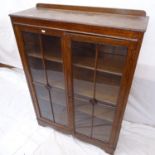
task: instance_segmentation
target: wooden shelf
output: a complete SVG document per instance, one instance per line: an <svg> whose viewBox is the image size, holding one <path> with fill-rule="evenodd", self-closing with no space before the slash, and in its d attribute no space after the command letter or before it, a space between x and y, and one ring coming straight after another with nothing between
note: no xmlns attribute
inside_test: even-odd
<svg viewBox="0 0 155 155"><path fill-rule="evenodd" d="M98 60L97 69L97 71L103 72L116 75L121 76L122 74L123 67L124 63L124 56L119 55L105 54L103 61L102 58ZM82 68L94 70L95 69L94 66L94 59L96 58L90 57L75 57L73 60L73 65L77 67L81 67Z"/></svg>
<svg viewBox="0 0 155 155"><path fill-rule="evenodd" d="M56 103L52 103L52 105L54 113L54 118L56 123L62 124L66 125L67 123L67 104L66 106L58 102ZM39 97L38 95L38 100L42 115L42 117L47 118L50 120L53 120L53 116L51 107L50 103L51 104L49 100L43 98L39 98Z"/></svg>
<svg viewBox="0 0 155 155"><path fill-rule="evenodd" d="M44 57L45 60L56 62L61 63L63 63L62 59L56 55L55 56L52 52L52 56L50 53L46 53L46 55ZM37 58L42 59L43 58L42 55L41 55L38 53L28 53L28 56L30 56L34 58Z"/></svg>
<svg viewBox="0 0 155 155"><path fill-rule="evenodd" d="M114 116L114 108L109 108L102 106L100 105L102 104L96 104L94 107L94 117L96 117L100 119L105 120L111 123L113 122ZM76 110L77 110L84 113L92 116L92 106L88 101L87 105L85 101L83 104L81 100L77 100L74 102L75 106Z"/></svg>
<svg viewBox="0 0 155 155"><path fill-rule="evenodd" d="M52 56L49 52L45 54L45 60L54 61L54 62L63 63L61 56L58 55L54 53L52 53Z"/></svg>
<svg viewBox="0 0 155 155"><path fill-rule="evenodd" d="M93 122L94 122L92 127L92 124L91 117L87 117L89 116L85 113L79 111L75 118L76 118L75 121L75 128L76 132L89 137L92 138L93 138L103 141L108 141L111 133L112 123L102 119L95 117ZM91 128L92 130L92 136L91 133Z"/></svg>
<svg viewBox="0 0 155 155"><path fill-rule="evenodd" d="M54 87L50 87L52 88L50 91L52 99L52 103L55 104L56 104L63 106L68 106L66 105L65 105L65 101L66 103L65 98L66 98L65 91L64 89ZM36 92L37 92L37 95L39 99L44 100L49 102L50 100L49 94L48 90L47 90L45 85L38 83L34 83Z"/></svg>
<svg viewBox="0 0 155 155"><path fill-rule="evenodd" d="M53 76L54 74L53 79L49 79L48 81L50 85L51 83L51 87L62 89L64 90L65 89L64 86L64 79L60 77L64 76L62 75L64 74L59 72L53 71L52 72L54 73ZM34 83L39 84L43 86L44 86L47 84L42 82L42 77L43 77L40 72L35 70L35 71L32 72L36 72L38 74L38 78L35 82L34 80Z"/></svg>
<svg viewBox="0 0 155 155"><path fill-rule="evenodd" d="M105 82L106 83L97 83L96 86L96 99L102 102L106 102L113 105L116 105L116 102L119 89L119 86L115 84L116 85L111 84L110 86L110 84ZM93 84L91 82L87 81L78 80L74 80L74 88L75 88L74 93L79 95L89 97L87 98L92 98L93 92ZM48 71L47 75L49 73L54 76L51 77L53 78L49 78L48 81L51 85L51 86L56 88L65 89L64 87L64 83L63 74L62 72L54 71ZM37 69L31 69L33 70L33 74L37 75L35 81L41 83L45 85L45 79L42 78L44 78L43 73L41 70ZM34 56L38 58L39 57L40 59L40 56L36 55L32 55ZM76 88L76 86L77 86L79 87ZM58 61L53 61L56 62Z"/></svg>
<svg viewBox="0 0 155 155"><path fill-rule="evenodd" d="M99 60L99 62L102 62L98 64L98 66L97 71L106 73L115 75L122 76L122 70L124 62L123 60L124 60L123 56L118 55L117 58L113 57L115 58L109 56L106 61L103 61ZM92 64L94 58L88 58L87 56L87 59L83 57L78 57L80 58L77 58L74 62L73 66L79 67L92 70L95 70L94 66L93 62ZM52 56L50 53L46 53L46 55L44 57L45 60L61 63L63 63L62 59L56 55L55 56L52 52ZM30 56L34 58L37 58L42 59L42 56L40 54L36 53L29 53L28 56ZM111 60L108 60L109 59Z"/></svg>
<svg viewBox="0 0 155 155"><path fill-rule="evenodd" d="M108 103L112 105L116 105L118 93L119 91L119 87L114 85L102 84L96 84L96 94L95 98L99 101ZM93 98L93 83L86 81L78 80L74 80L74 92L75 96L76 94L78 95L85 96L89 98Z"/></svg>
<svg viewBox="0 0 155 155"><path fill-rule="evenodd" d="M48 78L49 85L50 84L52 85L50 86L57 88L65 90L63 89L65 89L64 82L64 78L63 74L65 73L62 72L52 71L52 76L53 74L52 78Z"/></svg>

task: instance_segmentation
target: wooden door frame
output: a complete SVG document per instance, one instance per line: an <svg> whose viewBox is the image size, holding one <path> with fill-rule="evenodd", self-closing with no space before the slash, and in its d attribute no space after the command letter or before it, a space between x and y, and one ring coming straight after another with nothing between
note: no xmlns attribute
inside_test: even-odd
<svg viewBox="0 0 155 155"><path fill-rule="evenodd" d="M126 104L126 98L128 95L130 88L131 85L128 83L131 83L132 79L132 77L131 75L127 82L126 80L128 72L134 72L134 66L132 67L129 66L132 65L128 63L131 62L133 58L134 52L136 55L137 51L137 43L138 43L137 39L132 39L134 40L128 39L130 40L125 39L111 38L111 36L109 37L105 37L83 34L70 33L66 32L66 34L68 42L67 44L68 48L68 55L70 55L69 66L71 67L70 70L70 84L71 82L70 91L70 96L72 101L73 102L69 104L72 104L73 118L74 119L75 116L73 100L73 77L72 60L71 41L75 41L93 43L102 43L107 45L118 46L123 46L127 47L127 52L126 59L120 84L120 88L118 96L116 108L115 113L114 120L112 124L112 129L110 139L108 143L99 140L88 138L87 136L80 134L76 134L75 131L75 125L73 125L74 135L79 138L86 141L95 143L98 145L102 145L102 147L104 147L111 151L115 149L117 140L119 135L121 124L123 117L124 112ZM135 59L139 56L137 54L134 59ZM74 124L75 120L73 120L73 122ZM128 87L125 86L128 85Z"/></svg>
<svg viewBox="0 0 155 155"><path fill-rule="evenodd" d="M59 130L66 133L70 133L70 124L69 120L70 116L68 114L68 108L69 110L68 101L68 96L66 79L65 64L63 65L63 69L65 80L65 87L66 99L67 113L68 117L67 118L68 122L68 126L64 126L53 122L43 118L42 116L41 118L41 114L39 109L39 105L37 99L37 95L36 95L34 87L32 83L32 77L30 69L28 62L28 61L24 48L24 41L22 36L22 32L30 32L38 34L45 34L40 30L44 30L46 31L45 35L53 36L57 36L61 37L62 54L62 58L64 62L64 57L63 40L64 33L63 31L41 28L37 28L32 26L14 25L13 24L14 28L14 32L17 40L17 44L19 49L20 56L22 61L24 70L26 77L28 85L32 98L34 108L36 113L37 119L39 124L46 126L51 126L58 130Z"/></svg>

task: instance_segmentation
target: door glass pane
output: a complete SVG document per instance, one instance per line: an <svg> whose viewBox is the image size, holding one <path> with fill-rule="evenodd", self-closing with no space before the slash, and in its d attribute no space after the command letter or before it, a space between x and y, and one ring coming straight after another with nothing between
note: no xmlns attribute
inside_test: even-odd
<svg viewBox="0 0 155 155"><path fill-rule="evenodd" d="M91 70L87 69L74 66L73 67L73 78L74 92L74 96L84 96L86 98L92 98L93 96L93 75L95 73Z"/></svg>
<svg viewBox="0 0 155 155"><path fill-rule="evenodd" d="M23 37L24 41L24 44L25 52L27 55L29 65L33 81L42 83L46 83L45 74L43 64L42 56L40 48L39 35L40 34L37 34L29 32L22 32Z"/></svg>
<svg viewBox="0 0 155 155"><path fill-rule="evenodd" d="M44 50L45 59L54 61L59 62L63 63L62 62L61 49L61 41L60 37L54 36L43 35L42 38L42 39Z"/></svg>
<svg viewBox="0 0 155 155"><path fill-rule="evenodd" d="M96 71L96 76L95 93L95 97L98 101L102 102L106 102L113 105L116 105L118 95L119 91L119 86L121 78L122 77L106 73L100 72L101 71Z"/></svg>
<svg viewBox="0 0 155 155"><path fill-rule="evenodd" d="M112 125L113 122L115 109L113 108L107 107L106 108L104 104L98 102L98 103L94 105L93 123L93 127L92 131L93 129L92 138L93 138L103 141L108 141L110 137L111 133Z"/></svg>
<svg viewBox="0 0 155 155"><path fill-rule="evenodd" d="M115 46L100 44L101 45L97 45L98 51L98 57L97 66L98 70L106 72L111 73L118 75L122 75L123 69L125 62L125 60L127 52L127 47L121 46Z"/></svg>
<svg viewBox="0 0 155 155"><path fill-rule="evenodd" d="M35 58L30 56L28 56L28 61L32 77L33 81L36 82L42 83L46 84L45 72L43 67L42 60L42 59Z"/></svg>
<svg viewBox="0 0 155 155"><path fill-rule="evenodd" d="M94 66L95 58L94 60L95 54L95 48L94 44L72 41L71 47L72 51L73 74L74 96L79 95L87 97L93 97L93 80L94 70L91 69L95 67Z"/></svg>
<svg viewBox="0 0 155 155"><path fill-rule="evenodd" d="M30 32L22 32L23 37L24 41L25 48L26 52L28 55L36 56L40 57L39 56L41 57L40 43L39 38L39 34Z"/></svg>
<svg viewBox="0 0 155 155"><path fill-rule="evenodd" d="M117 102L119 91L121 79L123 72L124 67L127 53L127 48L122 46L115 46L100 44L85 42L76 41L72 41L71 44L72 59L73 77L73 87L74 95L73 99L75 115L75 130L76 132L98 140L104 141L108 141L111 135L112 125L114 118L115 110Z"/></svg>
<svg viewBox="0 0 155 155"><path fill-rule="evenodd" d="M85 136L91 137L92 120L92 105L90 104L89 103L88 99L82 98L76 98L74 99L75 113L75 128L76 132L81 133L79 134L87 135Z"/></svg>
<svg viewBox="0 0 155 155"><path fill-rule="evenodd" d="M66 96L64 78L63 66L63 62L61 50L61 38L56 36L38 34L30 32L22 32L24 40L25 48L27 55L29 65L33 80L35 84L35 89L40 110L41 115L42 117L50 120L61 125L66 125L68 124L67 119L67 113Z"/></svg>
<svg viewBox="0 0 155 155"><path fill-rule="evenodd" d="M63 125L67 125L67 113L66 96L64 78L63 65L61 49L61 41L60 37L44 35L43 34L42 39L43 47L46 69L48 84L50 87L51 100L53 108L54 117L55 123L57 123Z"/></svg>
<svg viewBox="0 0 155 155"><path fill-rule="evenodd" d="M80 67L80 66L82 67L89 68L93 67L94 68L95 61L94 57L95 59L95 45L91 43L82 42L72 41L72 46L71 44L72 49L72 53L73 51L72 56L74 65Z"/></svg>
<svg viewBox="0 0 155 155"><path fill-rule="evenodd" d="M64 84L64 78L63 67L62 63L50 61L46 61L46 68L48 79L49 84L54 87L64 89L65 85Z"/></svg>
<svg viewBox="0 0 155 155"><path fill-rule="evenodd" d="M95 92L95 97L98 101L105 102L109 103L110 104L116 105L119 91L121 78L123 73L123 70L125 63L127 51L127 48L122 46L114 46L101 44L96 46L98 54L96 69Z"/></svg>
<svg viewBox="0 0 155 155"><path fill-rule="evenodd" d="M95 48L94 44L88 43L79 42L73 41L72 44L72 51L73 75L74 97L75 125L75 129L78 133L91 137L92 131L92 109L93 111L92 104L88 101L93 98L94 74L94 70L93 70L95 63L95 58L94 60L95 54Z"/></svg>
<svg viewBox="0 0 155 155"><path fill-rule="evenodd" d="M34 85L36 91L36 95L41 98L45 100L49 100L49 92L47 88L43 85L37 84Z"/></svg>
<svg viewBox="0 0 155 155"><path fill-rule="evenodd" d="M34 85L36 93L39 106L40 112L42 117L48 119L48 120L52 120L53 122L53 119L52 106L50 101L49 92L47 88L46 88L42 85L43 86L39 85Z"/></svg>
<svg viewBox="0 0 155 155"><path fill-rule="evenodd" d="M55 120L56 123L60 124L67 125L67 111L66 102L66 98L65 91L63 89L55 88L53 87L51 90L51 95L53 107L54 114Z"/></svg>
<svg viewBox="0 0 155 155"><path fill-rule="evenodd" d="M50 101L39 98L38 97L39 110L40 108L41 115L43 118L53 121L53 116L51 108Z"/></svg>

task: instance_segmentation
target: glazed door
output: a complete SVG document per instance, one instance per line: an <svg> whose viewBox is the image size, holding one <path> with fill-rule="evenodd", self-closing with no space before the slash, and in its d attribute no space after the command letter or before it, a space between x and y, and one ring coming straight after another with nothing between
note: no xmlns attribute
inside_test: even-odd
<svg viewBox="0 0 155 155"><path fill-rule="evenodd" d="M68 126L67 102L66 93L66 89L64 71L63 55L62 44L62 34L63 33L49 30L38 30L34 28L29 28L23 27L25 28L21 28L21 33L23 40L24 48L28 63L33 85L35 92L39 109L41 119L50 122L52 122L61 126Z"/></svg>
<svg viewBox="0 0 155 155"><path fill-rule="evenodd" d="M109 142L111 135L117 107L117 102L119 95L122 77L128 51L127 47L123 41L118 41L107 39L103 39L99 37L93 37L81 35L76 35L70 34L70 46L72 59L72 72L73 96L74 118L74 126L75 134L83 135L92 139L97 140L104 142Z"/></svg>

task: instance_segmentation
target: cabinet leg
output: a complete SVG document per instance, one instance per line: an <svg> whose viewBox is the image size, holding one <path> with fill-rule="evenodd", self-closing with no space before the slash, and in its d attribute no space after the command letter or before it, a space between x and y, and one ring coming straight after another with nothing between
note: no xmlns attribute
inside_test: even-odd
<svg viewBox="0 0 155 155"><path fill-rule="evenodd" d="M39 125L45 127L47 127L47 124L38 119L37 120Z"/></svg>

